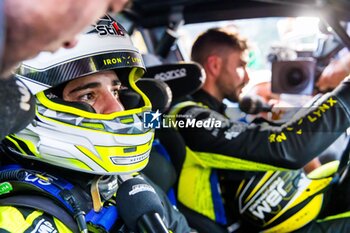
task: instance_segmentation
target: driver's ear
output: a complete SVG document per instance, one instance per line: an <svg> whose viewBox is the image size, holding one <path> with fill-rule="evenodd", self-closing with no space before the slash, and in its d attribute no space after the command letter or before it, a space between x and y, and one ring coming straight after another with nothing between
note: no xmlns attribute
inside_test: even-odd
<svg viewBox="0 0 350 233"><path fill-rule="evenodd" d="M223 62L222 58L216 55L212 55L208 57L206 62L205 64L206 72L207 72L213 77L218 77L221 71L222 66L222 62Z"/></svg>

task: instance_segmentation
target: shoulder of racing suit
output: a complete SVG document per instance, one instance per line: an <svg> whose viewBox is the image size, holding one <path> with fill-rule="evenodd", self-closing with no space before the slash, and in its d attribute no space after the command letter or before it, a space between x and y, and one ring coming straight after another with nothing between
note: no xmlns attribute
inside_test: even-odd
<svg viewBox="0 0 350 233"><path fill-rule="evenodd" d="M315 106L296 113L296 117L280 126L271 125L267 123L261 124L249 124L238 121L231 121L225 116L207 107L202 104L191 101L182 102L174 106L170 112L171 126L177 129L183 137L187 146L198 154L202 152L201 158L205 158L207 153L216 157L216 161L220 160L227 164L245 164L248 166L236 167L224 167L229 169L250 170L261 171L286 169L299 169L324 150L344 132L350 124L349 108L350 106L350 97L347 93L338 91L336 94L332 93L324 95ZM344 97L349 98L348 102L344 101Z"/></svg>
<svg viewBox="0 0 350 233"><path fill-rule="evenodd" d="M3 229L12 232L26 232L30 229L33 232L43 232L39 229L51 230L47 232L78 232L85 224L89 232L107 232L118 229L118 232L125 233L130 231L124 225L123 220L118 215L114 198L107 198L113 194L112 189L110 184L104 188L105 193L95 193L92 188L89 193L80 187L62 178L38 171L25 169L18 165L0 166L0 231ZM164 220L170 231L175 233L190 232L186 219L179 212L170 202L164 192L149 179L145 176L136 172L133 176L140 176L153 186L159 197L164 207ZM95 194L103 196L107 201L96 201ZM10 230L19 228L24 231ZM24 225L27 229L22 229ZM13 221L14 218L18 220Z"/></svg>
<svg viewBox="0 0 350 233"><path fill-rule="evenodd" d="M262 169L271 170L263 173L257 173L252 177L243 179L236 194L238 210L240 215L248 223L250 227L268 232L292 231L300 228L316 218L320 211L323 203L323 192L336 180L331 175L337 171L338 163L334 164L329 176L320 179L319 175L315 181L307 177L299 170L277 171L270 171L277 169L270 169L266 166L251 162L233 158L231 160L209 150L214 142L207 141L200 146L197 150L193 148L187 150L187 157L185 163L186 170L191 169L191 166L198 167L199 164L206 168L231 169L245 170L245 171ZM175 106L170 113L174 120L183 119L207 119L213 114L219 114L214 111L206 107L199 103L188 101ZM202 133L206 131L213 132L213 129L194 128L190 130L189 136L186 141L190 143L196 140L192 133L196 132L200 142L206 134ZM181 200L189 207L207 216L201 209L197 209L191 205L191 198ZM183 128L177 125L177 129L185 136ZM258 126L244 124L245 128ZM319 174L325 174L324 170ZM194 175L192 168L191 175ZM210 218L216 221L215 217ZM230 121L226 117L225 121ZM234 124L234 122L229 122L229 124ZM185 182L189 182L187 177ZM200 192L205 192L202 188ZM185 197L189 196L185 192ZM257 167L251 167L252 164ZM188 188L189 185L183 185Z"/></svg>
<svg viewBox="0 0 350 233"><path fill-rule="evenodd" d="M51 227L57 226L55 230L66 229L58 232L69 232L68 229L77 232L79 228L87 223L88 230L98 229L106 231L110 230L117 220L117 210L115 206L107 203L101 207L99 211L95 211L93 207L91 195L84 190L61 178L44 173L32 170L24 169L17 165L5 166L0 168L0 184L2 187L0 195L0 207L12 213L14 208L19 212L27 209L31 209L41 217L48 218L61 224L50 224ZM0 222L0 228L4 225L10 226L10 223L6 223L6 219L12 219L9 215ZM42 221L31 222L37 224L42 223ZM28 224L28 220L24 221Z"/></svg>

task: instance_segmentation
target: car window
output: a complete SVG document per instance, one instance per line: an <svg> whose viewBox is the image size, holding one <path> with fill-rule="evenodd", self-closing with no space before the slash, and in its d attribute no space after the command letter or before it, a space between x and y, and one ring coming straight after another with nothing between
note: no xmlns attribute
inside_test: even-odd
<svg viewBox="0 0 350 233"><path fill-rule="evenodd" d="M177 43L184 53L185 60L190 60L190 54L191 46L198 35L202 32L209 28L216 27L227 27L233 30L238 30L240 34L246 37L250 43L250 47L248 67L254 70L269 69L270 64L267 58L270 53L283 47L294 51L299 51L299 53L311 52L315 50L317 45L317 39L321 34L318 27L319 19L315 17L297 17L293 18L287 17L273 17L269 18L259 18L224 21L196 24L191 24L183 25L179 30L180 37Z"/></svg>

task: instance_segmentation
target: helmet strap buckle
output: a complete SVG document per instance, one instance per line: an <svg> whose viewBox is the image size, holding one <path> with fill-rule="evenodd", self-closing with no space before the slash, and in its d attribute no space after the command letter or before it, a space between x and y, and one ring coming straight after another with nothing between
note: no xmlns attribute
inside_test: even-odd
<svg viewBox="0 0 350 233"><path fill-rule="evenodd" d="M98 183L101 178L101 176L97 176L99 177L94 178L92 182L90 190L92 199L93 207L94 211L96 212L100 212L103 206L103 204L101 200L100 194L98 186Z"/></svg>

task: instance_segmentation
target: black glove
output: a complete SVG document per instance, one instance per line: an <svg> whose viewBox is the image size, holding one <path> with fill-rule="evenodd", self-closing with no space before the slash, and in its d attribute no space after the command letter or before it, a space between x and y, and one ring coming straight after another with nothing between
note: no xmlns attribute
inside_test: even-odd
<svg viewBox="0 0 350 233"><path fill-rule="evenodd" d="M15 133L23 129L34 119L35 115L35 99L27 87L17 78L12 77L4 80L0 78L0 140L4 139L8 134Z"/></svg>

